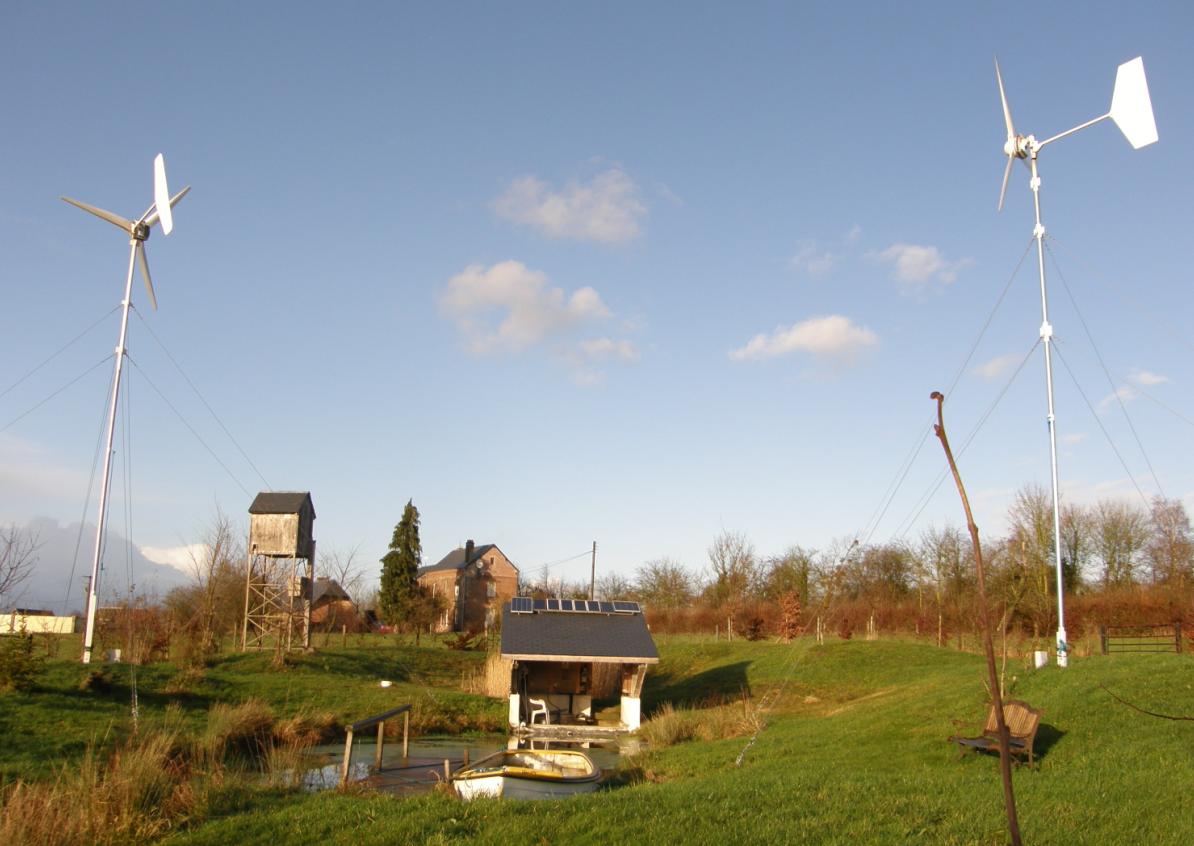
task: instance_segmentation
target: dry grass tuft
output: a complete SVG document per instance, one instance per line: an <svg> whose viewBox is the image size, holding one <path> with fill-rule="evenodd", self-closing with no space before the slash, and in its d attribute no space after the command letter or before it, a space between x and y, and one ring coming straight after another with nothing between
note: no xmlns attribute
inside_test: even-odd
<svg viewBox="0 0 1194 846"><path fill-rule="evenodd" d="M740 701L700 709L676 708L670 703L666 703L658 710L640 728L640 735L652 748L660 748L691 740L711 741L745 736L758 730L762 725L762 714L745 693Z"/></svg>

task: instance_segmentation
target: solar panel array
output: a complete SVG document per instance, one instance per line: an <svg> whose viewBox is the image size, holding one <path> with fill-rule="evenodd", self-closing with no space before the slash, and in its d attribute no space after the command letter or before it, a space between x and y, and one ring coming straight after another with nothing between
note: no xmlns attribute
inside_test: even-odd
<svg viewBox="0 0 1194 846"><path fill-rule="evenodd" d="M547 599L533 599L529 597L516 597L511 600L511 612L515 614L531 614L537 612L586 613L597 614L637 614L642 612L639 603L631 601L605 601L551 598Z"/></svg>

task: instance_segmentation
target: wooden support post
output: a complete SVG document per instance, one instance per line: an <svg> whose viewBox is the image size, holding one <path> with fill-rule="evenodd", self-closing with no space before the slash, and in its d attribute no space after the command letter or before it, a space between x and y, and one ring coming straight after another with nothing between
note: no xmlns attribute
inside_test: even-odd
<svg viewBox="0 0 1194 846"><path fill-rule="evenodd" d="M377 736L375 758L375 770L380 772L382 766L384 743L384 735L385 721L380 721L377 727Z"/></svg>
<svg viewBox="0 0 1194 846"><path fill-rule="evenodd" d="M470 760L468 747L467 746L463 748L462 766L468 767Z"/></svg>
<svg viewBox="0 0 1194 846"><path fill-rule="evenodd" d="M403 760L407 759L409 756L409 726L410 718L409 711L406 711L403 716L404 721L403 734Z"/></svg>
<svg viewBox="0 0 1194 846"><path fill-rule="evenodd" d="M1176 621L1174 625L1175 633L1176 652L1179 654L1182 653L1182 626L1181 621Z"/></svg>
<svg viewBox="0 0 1194 846"><path fill-rule="evenodd" d="M353 732L350 727L347 731L344 755L341 770L340 786L343 787L347 784L348 780L353 739Z"/></svg>
<svg viewBox="0 0 1194 846"><path fill-rule="evenodd" d="M450 766L450 759L445 758L443 763L444 775L444 779L445 783L450 782L450 775L451 771Z"/></svg>
<svg viewBox="0 0 1194 846"><path fill-rule="evenodd" d="M1100 632L1101 654L1105 656L1108 654L1108 642L1106 626L1100 626Z"/></svg>

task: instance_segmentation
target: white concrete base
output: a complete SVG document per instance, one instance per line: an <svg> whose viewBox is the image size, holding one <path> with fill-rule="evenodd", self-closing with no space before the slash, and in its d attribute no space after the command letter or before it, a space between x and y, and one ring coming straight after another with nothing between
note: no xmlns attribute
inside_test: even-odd
<svg viewBox="0 0 1194 846"><path fill-rule="evenodd" d="M629 731L636 731L640 727L641 719L641 700L637 697L631 697L623 695L621 698L621 722Z"/></svg>

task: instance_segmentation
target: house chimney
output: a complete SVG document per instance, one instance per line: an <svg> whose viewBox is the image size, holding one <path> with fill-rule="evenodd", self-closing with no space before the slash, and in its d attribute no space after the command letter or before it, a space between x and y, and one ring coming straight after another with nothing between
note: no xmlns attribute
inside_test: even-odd
<svg viewBox="0 0 1194 846"><path fill-rule="evenodd" d="M465 566L472 561L475 545L473 539L466 540L465 551Z"/></svg>

